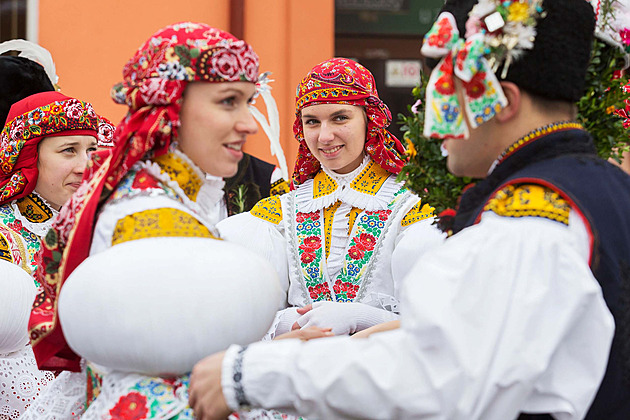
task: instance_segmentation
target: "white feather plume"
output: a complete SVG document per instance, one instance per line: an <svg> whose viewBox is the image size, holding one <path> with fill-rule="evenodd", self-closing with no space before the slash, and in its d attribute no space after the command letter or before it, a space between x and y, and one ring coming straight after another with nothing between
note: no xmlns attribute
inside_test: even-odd
<svg viewBox="0 0 630 420"><path fill-rule="evenodd" d="M48 50L39 45L29 41L21 39L15 39L0 43L0 54L11 51L17 51L19 52L18 56L26 58L36 62L43 66L47 74L53 85L58 85L58 79L54 62L50 53Z"/></svg>

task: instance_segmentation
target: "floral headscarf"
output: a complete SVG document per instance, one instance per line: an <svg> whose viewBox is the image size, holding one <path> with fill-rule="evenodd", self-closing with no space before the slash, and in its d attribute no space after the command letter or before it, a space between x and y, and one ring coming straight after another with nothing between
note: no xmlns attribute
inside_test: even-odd
<svg viewBox="0 0 630 420"><path fill-rule="evenodd" d="M64 95L58 92L51 91L34 94L13 104L7 118L7 122L0 135L0 205L25 196L34 190L38 176L37 164L39 143L46 137L73 135L89 135L97 138L99 146L112 146L114 127L108 120L96 114L91 104Z"/></svg>
<svg viewBox="0 0 630 420"><path fill-rule="evenodd" d="M316 104L342 104L360 106L365 108L368 121L365 150L377 164L388 171L395 174L399 173L405 163L404 153L405 149L399 140L386 130L392 119L390 111L384 102L379 98L374 79L371 73L362 65L354 61L343 58L334 58L323 62L314 67L300 83L296 92L296 117L293 127L294 136L300 143L293 176L293 187L297 186L313 176L320 170L320 162L312 154L305 143L300 111L305 107Z"/></svg>
<svg viewBox="0 0 630 420"><path fill-rule="evenodd" d="M62 209L57 220L45 239L38 275L45 286L43 295L36 299L29 323L31 342L39 368L79 370L79 358L67 345L57 318L56 301L63 283L77 266L88 257L96 215L100 203L104 202L132 166L142 159L156 157L167 153L170 145L177 137L180 124L179 115L183 94L187 84L194 81L221 82L245 81L255 83L258 79L258 57L249 45L228 33L203 24L186 22L172 25L158 31L141 47L123 69L123 82L112 88L112 96L115 101L129 106L129 112L116 130L116 144L110 156L95 154L85 175L83 184Z"/></svg>

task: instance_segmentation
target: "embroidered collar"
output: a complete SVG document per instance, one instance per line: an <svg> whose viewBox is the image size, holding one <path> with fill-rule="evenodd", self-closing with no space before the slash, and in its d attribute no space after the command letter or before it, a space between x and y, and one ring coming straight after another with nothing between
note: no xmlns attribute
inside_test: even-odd
<svg viewBox="0 0 630 420"><path fill-rule="evenodd" d="M473 187L468 189L462 194L453 226L453 232L456 233L463 229L474 217L479 209L493 192L507 179L513 174L527 166L541 161L555 158L567 154L591 156L596 156L596 151L591 136L585 130L566 127L557 128L565 124L577 124L575 123L560 123L533 131L530 139L527 135L509 148L489 176L479 182ZM546 134L540 134L546 129Z"/></svg>
<svg viewBox="0 0 630 420"><path fill-rule="evenodd" d="M395 177L381 167L367 156L362 165L350 174L340 175L325 169L320 170L313 178L306 181L296 189L296 201L300 212L310 212L326 208L338 201L344 202L360 209L372 211L385 210L396 192L403 186L395 181Z"/></svg>
<svg viewBox="0 0 630 420"><path fill-rule="evenodd" d="M15 201L20 212L29 222L36 223L44 222L50 219L54 216L53 209L43 198L36 193L33 192L28 195Z"/></svg>
<svg viewBox="0 0 630 420"><path fill-rule="evenodd" d="M553 123L540 128L538 128L530 132L526 135L522 137L505 150L498 158L496 164L500 164L505 159L524 147L542 137L552 133L575 129L583 129L582 125L576 122L572 122L568 121L568 122Z"/></svg>
<svg viewBox="0 0 630 420"><path fill-rule="evenodd" d="M29 232L31 232L41 238L49 231L55 216L59 213L42 197L34 191L28 195L11 203L11 207L15 216Z"/></svg>
<svg viewBox="0 0 630 420"><path fill-rule="evenodd" d="M195 201L205 179L205 174L183 153L176 149L172 148L170 152L153 159L160 167L162 171L168 175L170 179L176 182L190 200Z"/></svg>

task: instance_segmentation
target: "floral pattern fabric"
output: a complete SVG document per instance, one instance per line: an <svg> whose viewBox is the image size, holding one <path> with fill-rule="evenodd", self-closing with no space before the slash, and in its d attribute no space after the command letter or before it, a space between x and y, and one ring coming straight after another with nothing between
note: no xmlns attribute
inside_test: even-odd
<svg viewBox="0 0 630 420"><path fill-rule="evenodd" d="M374 79L371 73L363 66L351 60L343 58L332 58L314 67L298 86L296 94L296 117L293 127L294 136L300 143L293 176L293 187L299 185L316 174L320 168L319 162L310 152L305 142L302 123L300 115L303 108L315 104L344 104L364 107L368 120L365 150L375 162L388 171L395 174L399 173L405 162L404 154L405 150L401 142L385 129L391 122L391 114L386 104L379 98Z"/></svg>
<svg viewBox="0 0 630 420"><path fill-rule="evenodd" d="M473 128L486 122L507 105L507 100L494 73L484 56L485 48L482 33L470 36L466 41L460 35L453 15L447 12L443 12L430 30L425 36L422 51L425 56L438 58L443 57L431 74L426 91L426 105L424 131L424 137L441 139L448 138L466 139L469 135L467 125L455 89L455 75L463 82L464 106L469 121Z"/></svg>
<svg viewBox="0 0 630 420"><path fill-rule="evenodd" d="M325 237L322 233L323 210L307 213L300 212L298 206L295 207L295 233L298 245L297 252L301 265L301 272L310 297L311 301L328 300L343 302L353 301L356 297L368 264L372 258L379 239L386 228L389 217L398 203L398 199L406 189L402 188L394 196L386 210L368 211L362 211L357 217L345 254L345 261L341 271L331 286L326 280L324 275L325 255L323 248Z"/></svg>

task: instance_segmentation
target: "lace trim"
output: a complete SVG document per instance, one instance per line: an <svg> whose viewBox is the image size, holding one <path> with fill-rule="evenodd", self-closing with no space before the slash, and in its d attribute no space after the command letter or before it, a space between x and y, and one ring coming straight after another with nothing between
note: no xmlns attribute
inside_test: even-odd
<svg viewBox="0 0 630 420"><path fill-rule="evenodd" d="M0 356L0 418L10 420L16 419L25 412L28 407L36 401L54 379L53 372L40 371L37 366L31 346L29 345L18 351Z"/></svg>
<svg viewBox="0 0 630 420"><path fill-rule="evenodd" d="M358 167L362 170L348 183L343 175L339 176L324 169L316 174L314 178L307 180L295 190L296 200L300 212L308 213L326 208L338 201L346 203L361 209L370 211L385 210L396 192L402 187L402 183L398 183L393 176L372 161L368 159L364 167Z"/></svg>
<svg viewBox="0 0 630 420"><path fill-rule="evenodd" d="M33 192L22 199L10 203L15 216L22 224L26 229L41 238L45 236L48 231L51 227L55 217L58 213L48 202L35 192Z"/></svg>

